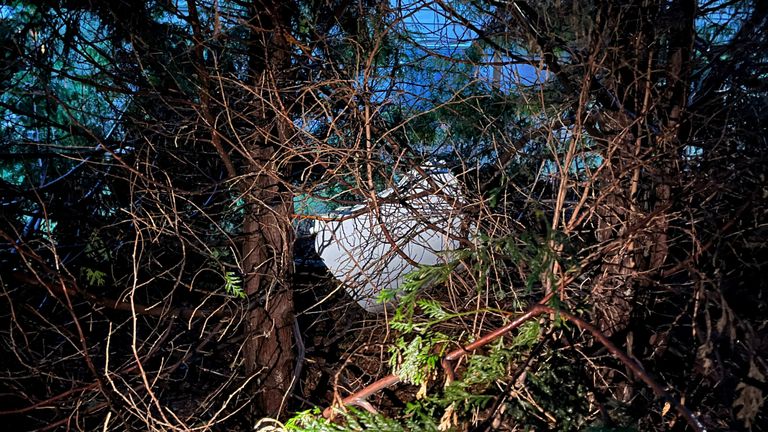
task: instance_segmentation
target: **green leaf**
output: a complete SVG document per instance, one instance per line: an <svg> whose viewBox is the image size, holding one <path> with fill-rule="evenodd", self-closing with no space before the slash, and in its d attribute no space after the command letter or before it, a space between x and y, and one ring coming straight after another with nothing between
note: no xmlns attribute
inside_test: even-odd
<svg viewBox="0 0 768 432"><path fill-rule="evenodd" d="M88 285L93 286L104 286L106 281L106 273L101 271L88 268L84 268L84 270L87 280Z"/></svg>
<svg viewBox="0 0 768 432"><path fill-rule="evenodd" d="M389 362L395 373L404 382L418 385L426 383L435 370L439 362L441 352L434 352L433 348L440 340L429 337L424 337L418 335L409 342L405 342L403 338L398 339L394 346L390 350L391 354Z"/></svg>
<svg viewBox="0 0 768 432"><path fill-rule="evenodd" d="M440 320L448 319L451 316L442 307L440 303L434 300L429 300L423 299L417 301L417 305L422 309L427 316L433 319Z"/></svg>
<svg viewBox="0 0 768 432"><path fill-rule="evenodd" d="M237 273L232 271L224 272L225 283L224 287L226 292L230 295L237 298L246 298L246 294L243 289L242 284L242 279Z"/></svg>

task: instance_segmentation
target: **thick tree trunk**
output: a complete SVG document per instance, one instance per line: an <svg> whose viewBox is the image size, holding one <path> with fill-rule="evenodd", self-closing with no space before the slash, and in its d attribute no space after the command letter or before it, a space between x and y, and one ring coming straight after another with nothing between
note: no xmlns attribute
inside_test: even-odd
<svg viewBox="0 0 768 432"><path fill-rule="evenodd" d="M648 49L653 38L647 28L655 8L645 1L630 1L620 6L605 4L601 21L607 23L603 33L615 39L608 60L612 76L604 83L610 92L620 98L618 102L619 109L604 115L599 129L612 132L605 137L606 166L600 177L602 201L597 210L599 216L597 236L605 251L602 264L593 291L596 319L602 331L609 335L621 331L629 321L639 283L638 276L644 269L639 257L648 240L639 225L648 213L643 203L646 177L644 160L648 158L652 139L648 132L646 113L653 88L648 72L655 56Z"/></svg>
<svg viewBox="0 0 768 432"><path fill-rule="evenodd" d="M679 177L679 162L680 152L679 123L686 104L694 32L695 0L680 0L667 10L658 4L635 2L612 20L623 25L615 57L614 95L624 95L622 105L627 111L605 117L612 119L602 126L604 130L620 131L610 141L607 153L611 155L602 179L605 196L599 215L598 241L606 242L607 252L593 293L598 321L602 330L609 334L622 330L629 322L635 306L644 302L652 285L660 282L659 277L668 257L670 220L674 183ZM676 23L664 35L647 27L661 15Z"/></svg>
<svg viewBox="0 0 768 432"><path fill-rule="evenodd" d="M279 169L282 149L289 144L286 134L285 116L276 112L281 88L286 81L290 60L290 45L284 35L290 19L284 4L266 1L251 7L250 61L249 65L253 95L252 104L247 106L248 112L238 113L248 118L248 126L256 129L253 133L237 140L245 143L242 150L247 154L245 166L240 172L224 147L222 138L216 128L217 119L211 107L214 102L211 94L216 86L205 67L204 52L204 37L196 2L188 0L190 19L193 28L195 45L194 54L200 81L200 100L201 114L206 124L211 127L211 143L222 160L230 179L239 179L239 189L245 202L245 216L243 224L241 264L244 272L244 290L249 300L245 326L244 358L246 374L257 384L250 389L255 400L254 414L279 417L285 407L285 402L293 382L293 328L294 322L292 293L290 284L293 262L292 195L283 182L285 175Z"/></svg>
<svg viewBox="0 0 768 432"><path fill-rule="evenodd" d="M243 182L246 205L246 215L244 223L243 262L245 291L251 303L246 322L246 339L244 349L245 368L250 377L255 374L258 378L253 389L255 400L255 414L277 418L283 413L294 379L293 327L294 323L293 295L290 281L293 270L293 231L291 223L293 208L292 194L285 186L286 173L281 172L280 163L282 148L289 145L286 130L286 113L278 113L281 91L286 82L290 64L290 45L285 36L290 20L284 3L263 2L252 7L250 69L255 92L254 121L258 130L248 148L249 158L248 172Z"/></svg>
<svg viewBox="0 0 768 432"><path fill-rule="evenodd" d="M293 380L293 299L289 278L292 271L293 242L290 218L292 203L288 194L277 191L275 186L270 186L261 181L257 181L258 191L253 191L259 198L250 200L244 228L243 265L247 272L245 279L245 291L253 305L249 310L246 325L246 338L244 350L245 367L248 374L258 374L258 385L254 387L257 413L277 418L285 408L285 401ZM265 202L275 202L275 206L264 206Z"/></svg>

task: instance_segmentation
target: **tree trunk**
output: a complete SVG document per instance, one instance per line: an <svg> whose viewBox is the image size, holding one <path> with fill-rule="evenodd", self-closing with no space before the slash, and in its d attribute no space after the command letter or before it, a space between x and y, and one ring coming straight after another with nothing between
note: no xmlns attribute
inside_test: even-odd
<svg viewBox="0 0 768 432"><path fill-rule="evenodd" d="M597 238L603 245L605 251L602 264L593 291L596 319L601 330L609 335L623 330L629 321L640 282L638 277L645 270L640 257L648 242L642 222L647 215L645 187L648 180L646 163L652 144L647 117L648 101L652 99L653 88L649 71L654 60L654 54L648 50L654 36L648 28L657 7L644 1L631 1L620 5L604 5L601 21L606 23L604 33L616 39L609 52L608 66L613 73L605 85L618 99L619 109L602 116L601 130L610 131L605 138L606 166L600 178L603 201L596 211L599 216Z"/></svg>
<svg viewBox="0 0 768 432"><path fill-rule="evenodd" d="M679 167L680 149L679 124L686 105L691 53L694 34L695 0L680 0L666 10L659 4L636 2L620 11L612 20L623 25L613 61L615 73L613 93L624 97L621 102L626 112L614 113L602 128L619 132L611 138L607 153L611 155L601 180L606 194L602 207L597 211L600 216L598 240L605 243L608 249L593 293L598 321L602 330L609 334L622 330L629 323L634 307L647 302L648 291L657 283L668 257L670 217L672 213L674 184L680 176ZM674 24L663 34L648 26L663 15Z"/></svg>
<svg viewBox="0 0 768 432"><path fill-rule="evenodd" d="M253 305L249 310L246 325L246 337L244 355L247 375L258 374L256 390L256 412L277 418L284 409L284 401L293 381L293 299L289 278L292 271L293 243L290 221L292 202L287 194L277 191L275 186L269 186L261 178L256 181L258 190L253 193L259 197L249 200L244 228L243 263L246 274L244 283L246 293ZM275 206L265 207L263 202L276 201Z"/></svg>
<svg viewBox="0 0 768 432"><path fill-rule="evenodd" d="M245 191L246 213L244 224L243 261L245 291L251 303L246 322L246 339L244 347L245 370L249 376L256 374L258 378L253 389L255 400L255 414L277 418L283 413L294 379L293 327L294 323L293 299L290 278L293 271L293 231L291 223L293 208L292 194L284 185L286 174L280 171L281 149L288 145L285 120L286 116L277 113L281 96L280 91L285 83L290 63L290 46L284 33L290 21L285 6L270 1L252 7L250 62L250 71L255 94L255 123L258 130L249 146L249 171L242 182Z"/></svg>

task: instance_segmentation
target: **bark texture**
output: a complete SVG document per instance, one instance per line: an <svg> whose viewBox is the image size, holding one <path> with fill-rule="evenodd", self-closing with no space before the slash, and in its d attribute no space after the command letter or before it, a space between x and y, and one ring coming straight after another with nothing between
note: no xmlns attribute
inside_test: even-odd
<svg viewBox="0 0 768 432"><path fill-rule="evenodd" d="M654 24L664 5L658 2L639 1L605 6L601 21L606 23L604 37L616 39L609 52L615 73L603 82L611 94L618 98L618 109L601 117L600 130L607 132L603 138L606 144L607 166L602 176L604 201L598 204L598 240L608 245L593 293L598 321L602 330L609 335L624 330L637 306L650 304L647 300L667 261L669 250L670 223L674 209L674 191L679 178L680 122L686 103L694 35L695 1L681 0L670 6L679 16L679 23L662 32Z"/></svg>
<svg viewBox="0 0 768 432"><path fill-rule="evenodd" d="M250 61L255 107L252 123L256 126L248 157L247 172L243 180L246 205L243 249L244 287L251 304L246 321L245 368L248 376L257 375L256 385L253 389L255 400L255 414L277 418L284 412L294 378L293 326L294 322L293 296L290 280L293 269L293 232L291 221L293 207L292 194L285 186L286 173L282 172L283 149L290 145L285 123L288 114L279 112L290 69L290 45L285 35L290 22L289 11L284 3L266 1L252 6Z"/></svg>

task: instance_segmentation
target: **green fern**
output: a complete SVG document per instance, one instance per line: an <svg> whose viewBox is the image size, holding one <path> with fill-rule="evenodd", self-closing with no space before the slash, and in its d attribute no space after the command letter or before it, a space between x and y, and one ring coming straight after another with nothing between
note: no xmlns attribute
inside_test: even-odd
<svg viewBox="0 0 768 432"><path fill-rule="evenodd" d="M224 286L226 292L230 295L237 298L246 298L246 294L243 289L242 284L242 279L237 273L232 271L224 272L225 285Z"/></svg>
<svg viewBox="0 0 768 432"><path fill-rule="evenodd" d="M532 348L538 341L541 331L541 326L537 320L530 320L519 327L516 335L512 343L512 347L516 348L520 347L525 348Z"/></svg>
<svg viewBox="0 0 768 432"><path fill-rule="evenodd" d="M450 314L443 309L441 304L434 300L429 300L423 299L417 301L417 304L428 317L435 320L445 320L451 318L453 314Z"/></svg>
<svg viewBox="0 0 768 432"><path fill-rule="evenodd" d="M323 418L319 409L315 409L298 413L285 423L285 430L292 432L362 432L366 431L389 432L402 432L418 430L428 432L437 431L437 427L431 421L417 423L412 419L402 423L379 414L375 414L349 407L347 409L337 411L342 421L340 425Z"/></svg>
<svg viewBox="0 0 768 432"><path fill-rule="evenodd" d="M439 334L424 336L418 335L409 342L406 342L403 338L399 338L390 349L391 354L389 363L396 375L404 382L416 385L425 385L429 379L433 376L436 370L443 353L443 349L434 349L437 345L443 342L447 339L444 335Z"/></svg>
<svg viewBox="0 0 768 432"><path fill-rule="evenodd" d="M106 273L101 271L85 267L83 270L85 274L87 281L88 285L93 286L104 286L106 282Z"/></svg>
<svg viewBox="0 0 768 432"><path fill-rule="evenodd" d="M426 311L427 309L436 314L440 314L441 307L437 304L424 300L419 300L418 293L424 288L445 282L459 262L455 261L447 264L431 266L421 266L405 275L403 284L398 290L384 290L378 297L379 302L389 301L399 297L396 311L391 324L392 328L404 333L417 332L424 332L429 325L420 325L414 322L415 309L417 305Z"/></svg>
<svg viewBox="0 0 768 432"><path fill-rule="evenodd" d="M86 242L85 249L86 256L90 259L99 262L105 262L109 261L109 253L105 243L100 237L98 233L94 231L90 235L88 241Z"/></svg>

